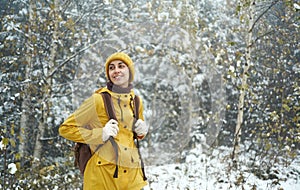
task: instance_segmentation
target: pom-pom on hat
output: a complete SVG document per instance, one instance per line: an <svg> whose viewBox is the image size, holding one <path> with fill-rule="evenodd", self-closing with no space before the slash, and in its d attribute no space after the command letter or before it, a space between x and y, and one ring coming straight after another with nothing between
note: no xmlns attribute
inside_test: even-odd
<svg viewBox="0 0 300 190"><path fill-rule="evenodd" d="M122 52L117 52L113 54L107 58L105 65L106 76L109 81L110 81L108 70L109 69L109 65L111 62L115 60L119 60L123 62L128 66L130 73L129 83L131 83L133 81L134 77L134 64L130 57L126 54Z"/></svg>

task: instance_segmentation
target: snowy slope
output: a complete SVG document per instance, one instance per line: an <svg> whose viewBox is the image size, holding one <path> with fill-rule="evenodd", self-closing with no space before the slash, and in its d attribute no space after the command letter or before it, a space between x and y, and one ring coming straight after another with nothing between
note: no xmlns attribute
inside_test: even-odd
<svg viewBox="0 0 300 190"><path fill-rule="evenodd" d="M171 164L159 166L150 166L146 168L146 173L148 178L149 184L144 190L194 190L198 189L203 190L227 189L266 190L276 189L285 190L300 190L300 161L299 156L292 164L287 167L283 167L277 168L278 173L276 179L268 180L264 180L260 179L253 174L249 172L249 168L244 165L239 171L229 170L230 159L229 155L231 150L222 146L220 149L214 149L209 157L204 154L199 154L202 150L197 148L189 152L186 163L180 164Z"/></svg>

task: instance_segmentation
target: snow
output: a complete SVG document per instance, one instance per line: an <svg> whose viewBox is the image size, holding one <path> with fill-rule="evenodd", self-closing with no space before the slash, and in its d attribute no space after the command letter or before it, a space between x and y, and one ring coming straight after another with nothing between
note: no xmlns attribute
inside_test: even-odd
<svg viewBox="0 0 300 190"><path fill-rule="evenodd" d="M221 147L212 151L210 155L203 154L201 147L197 147L189 152L185 163L171 164L167 164L160 166L150 166L146 167L146 176L147 174L149 184L143 190L201 190L205 189L207 190L224 189L267 190L279 189L286 190L295 190L300 189L300 157L287 167L277 167L275 171L279 171L275 179L264 180L259 178L249 171L250 168L246 164L242 164L238 170L234 170L230 165L231 161L229 155L232 150L226 147ZM241 156L241 160L247 161L247 156Z"/></svg>
<svg viewBox="0 0 300 190"><path fill-rule="evenodd" d="M16 164L15 163L12 163L8 164L8 170L10 174L15 174L17 170Z"/></svg>
<svg viewBox="0 0 300 190"><path fill-rule="evenodd" d="M0 144L0 150L4 150L5 146L6 147L3 142L3 136L1 136L2 141L1 139Z"/></svg>

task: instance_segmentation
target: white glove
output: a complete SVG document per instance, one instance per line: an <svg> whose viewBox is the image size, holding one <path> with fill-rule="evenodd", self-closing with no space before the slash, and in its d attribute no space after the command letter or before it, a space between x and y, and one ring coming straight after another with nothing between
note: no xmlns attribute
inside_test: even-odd
<svg viewBox="0 0 300 190"><path fill-rule="evenodd" d="M102 138L103 142L104 142L108 140L110 136L115 137L116 137L119 131L118 122L116 120L112 119L110 119L105 125L104 129L103 127Z"/></svg>
<svg viewBox="0 0 300 190"><path fill-rule="evenodd" d="M148 132L148 128L149 128L143 120L139 119L138 119L135 124L135 132L136 132L139 139L142 139Z"/></svg>

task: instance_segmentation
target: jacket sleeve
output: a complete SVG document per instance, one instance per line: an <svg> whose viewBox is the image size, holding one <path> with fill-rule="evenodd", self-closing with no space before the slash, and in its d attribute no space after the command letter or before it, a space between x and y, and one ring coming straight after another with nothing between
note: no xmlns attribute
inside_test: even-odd
<svg viewBox="0 0 300 190"><path fill-rule="evenodd" d="M101 116L101 109L104 109L103 102L101 95L95 93L90 97L84 101L80 107L72 114L67 118L59 128L59 134L63 137L67 139L75 142L79 142L89 144L103 144L102 137L102 132L103 126L100 120Z"/></svg>

